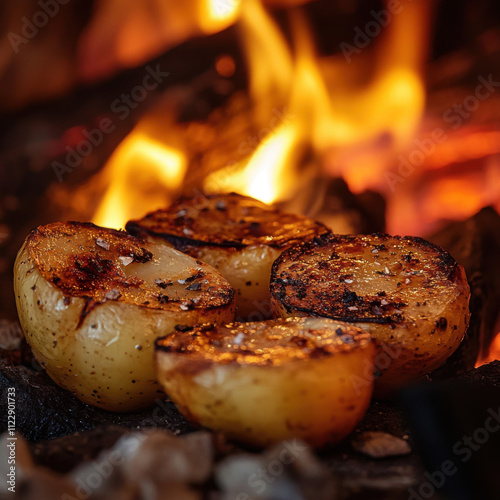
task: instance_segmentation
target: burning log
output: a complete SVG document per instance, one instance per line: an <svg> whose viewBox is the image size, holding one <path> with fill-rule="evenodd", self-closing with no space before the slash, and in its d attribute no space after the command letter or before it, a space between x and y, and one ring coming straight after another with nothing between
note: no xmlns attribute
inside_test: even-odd
<svg viewBox="0 0 500 500"><path fill-rule="evenodd" d="M464 340L458 349L441 368L432 374L432 379L441 379L473 368L478 358L486 357L493 338L499 330L500 313L498 307L500 300L500 267L498 259L500 252L500 217L494 209L490 207L482 210L468 220L461 222L454 222L429 238L434 242L446 250L465 268L471 291L470 307L471 313L471 321Z"/></svg>

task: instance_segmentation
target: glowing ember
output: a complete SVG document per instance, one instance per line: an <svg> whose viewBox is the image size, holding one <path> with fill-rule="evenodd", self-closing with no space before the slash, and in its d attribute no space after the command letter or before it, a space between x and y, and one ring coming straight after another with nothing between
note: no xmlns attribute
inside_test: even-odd
<svg viewBox="0 0 500 500"><path fill-rule="evenodd" d="M497 360L500 360L500 333L498 333L494 339L488 351L487 355L480 357L476 364L476 368L490 362Z"/></svg>

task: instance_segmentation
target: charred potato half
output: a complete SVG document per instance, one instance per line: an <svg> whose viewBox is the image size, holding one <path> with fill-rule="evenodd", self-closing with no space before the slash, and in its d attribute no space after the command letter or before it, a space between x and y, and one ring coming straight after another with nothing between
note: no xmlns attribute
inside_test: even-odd
<svg viewBox="0 0 500 500"><path fill-rule="evenodd" d="M322 241L298 245L284 252L273 265L271 281L272 304L276 314L283 317L301 315L321 316L354 323L367 331L374 337L380 348L376 358L375 369L379 375L375 384L375 395L388 396L400 387L438 368L458 347L470 322L468 305L470 292L464 270L450 255L438 247L420 238L381 235L359 236L342 236L332 235Z"/></svg>
<svg viewBox="0 0 500 500"><path fill-rule="evenodd" d="M234 319L234 290L216 270L166 245L148 243L125 233L84 223L56 223L39 227L30 234L19 252L14 268L14 285L19 316L26 338L38 360L56 383L72 392L82 401L108 410L123 411L134 410L152 404L160 391L153 364L153 341L179 324L193 324L207 322L227 322Z"/></svg>
<svg viewBox="0 0 500 500"><path fill-rule="evenodd" d="M337 442L350 433L365 413L371 398L373 383L373 372L369 368L373 363L375 348L370 335L354 326L323 318L290 318L215 327L210 325L177 332L156 341L156 358L159 381L181 412L191 421L224 433L229 438L254 446L266 446L289 438L300 438L317 447ZM365 381L360 391L356 389L360 378Z"/></svg>
<svg viewBox="0 0 500 500"><path fill-rule="evenodd" d="M270 317L269 288L270 273L272 264L282 251L296 243L330 233L326 227L306 217L282 212L257 200L232 193L214 196L200 196L188 199L182 199L172 205L168 209L152 212L140 220L129 221L126 226L130 233L146 235L150 238L162 238L179 250L205 262L217 268L236 290L237 315L239 319L253 321Z"/></svg>

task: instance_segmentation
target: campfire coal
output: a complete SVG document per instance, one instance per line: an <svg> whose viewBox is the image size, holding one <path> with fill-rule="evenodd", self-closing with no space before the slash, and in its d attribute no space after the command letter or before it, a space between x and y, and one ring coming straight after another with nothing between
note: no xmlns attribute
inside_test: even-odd
<svg viewBox="0 0 500 500"><path fill-rule="evenodd" d="M176 458L194 465L183 434L204 442L203 475L175 480L178 497L251 498L330 498L494 498L499 487L493 471L498 467L498 435L489 429L487 441L481 430L498 409L497 393L500 382L500 263L500 95L500 8L496 2L430 1L224 0L151 0L136 3L113 0L61 2L27 0L0 6L5 34L0 59L1 126L0 147L0 390L5 400L8 387L16 389L16 426L30 446L18 445L24 486L18 498L35 498L39 484L50 494L75 494L75 477L84 477L98 456L107 457L131 435L149 436L147 463L154 463L156 441L168 443ZM181 197L234 191L316 219L341 234L382 232L423 236L447 250L465 268L471 291L471 324L459 350L422 385L404 392L400 400L372 403L363 421L341 445L315 453L308 448L293 462L282 464L280 446L260 453L225 442L221 436L195 433L169 400L142 412L115 414L87 406L54 384L33 358L20 330L12 290L12 268L15 257L29 231L38 224L67 220L89 221L117 228ZM121 491L123 498L147 493L138 481ZM112 478L119 485L124 473L120 467ZM2 410L1 429L8 429L7 414ZM471 436L471 445L460 446L464 437Z"/></svg>

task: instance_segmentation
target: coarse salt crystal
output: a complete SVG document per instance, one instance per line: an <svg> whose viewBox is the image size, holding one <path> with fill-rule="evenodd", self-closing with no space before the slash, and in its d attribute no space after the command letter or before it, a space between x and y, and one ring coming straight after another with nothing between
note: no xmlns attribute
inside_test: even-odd
<svg viewBox="0 0 500 500"><path fill-rule="evenodd" d="M96 239L96 245L106 250L109 250L110 246L109 242L108 242L103 239L99 237L99 238Z"/></svg>
<svg viewBox="0 0 500 500"><path fill-rule="evenodd" d="M233 341L233 344L237 345L241 345L245 337L245 336L243 332L241 332L237 335L236 335Z"/></svg>
<svg viewBox="0 0 500 500"><path fill-rule="evenodd" d="M121 293L116 289L114 289L107 292L106 291L105 298L109 300L114 300L118 299L121 295Z"/></svg>
<svg viewBox="0 0 500 500"><path fill-rule="evenodd" d="M134 258L131 256L119 256L119 259L124 266L127 266L133 262Z"/></svg>

